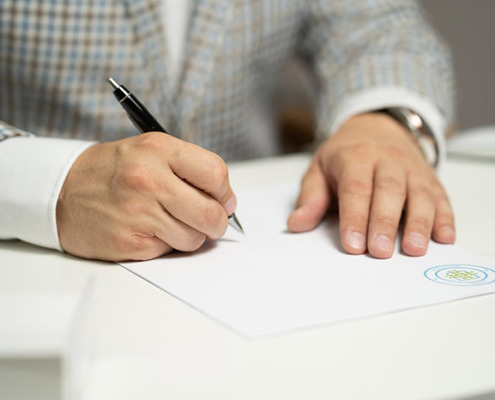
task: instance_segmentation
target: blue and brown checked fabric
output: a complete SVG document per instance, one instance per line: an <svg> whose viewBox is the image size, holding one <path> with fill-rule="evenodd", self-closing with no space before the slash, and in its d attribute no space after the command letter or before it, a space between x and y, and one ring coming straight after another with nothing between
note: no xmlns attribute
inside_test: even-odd
<svg viewBox="0 0 495 400"><path fill-rule="evenodd" d="M110 93L106 80L110 75L131 89L172 133L216 152L227 160L241 159L272 154L279 148L274 130L274 100L280 87L285 66L295 54L304 54L316 76L320 88L318 114L319 130L328 134L338 103L360 92L382 86L401 86L430 99L449 120L452 116L452 74L446 50L427 25L415 2L400 0L195 0L186 42L186 55L178 86L167 83L167 51L159 0L1 0L0 5L0 121L0 138L17 134L62 137L103 141L119 139L137 134Z"/></svg>

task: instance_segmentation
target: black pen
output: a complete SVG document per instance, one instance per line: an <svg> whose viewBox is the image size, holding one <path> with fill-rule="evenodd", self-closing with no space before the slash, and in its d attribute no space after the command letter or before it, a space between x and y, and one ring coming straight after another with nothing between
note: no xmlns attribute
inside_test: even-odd
<svg viewBox="0 0 495 400"><path fill-rule="evenodd" d="M114 95L128 115L132 122L141 133L155 131L166 133L167 132L145 107L130 91L110 77L108 81L112 88ZM236 230L242 233L245 233L235 214L234 213L228 217L230 225Z"/></svg>

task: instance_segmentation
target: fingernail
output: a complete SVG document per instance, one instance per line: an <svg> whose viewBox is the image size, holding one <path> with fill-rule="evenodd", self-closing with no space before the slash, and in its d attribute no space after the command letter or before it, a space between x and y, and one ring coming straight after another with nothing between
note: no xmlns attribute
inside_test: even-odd
<svg viewBox="0 0 495 400"><path fill-rule="evenodd" d="M420 248L424 248L427 247L428 241L428 239L423 235L417 232L413 232L409 233L408 238L407 240L416 247Z"/></svg>
<svg viewBox="0 0 495 400"><path fill-rule="evenodd" d="M296 208L295 212L302 216L304 216L308 214L312 209L311 204L305 203L303 203Z"/></svg>
<svg viewBox="0 0 495 400"><path fill-rule="evenodd" d="M387 236L383 235L379 235L374 238L373 242L376 247L382 250L389 252L393 250L393 246L392 242Z"/></svg>
<svg viewBox="0 0 495 400"><path fill-rule="evenodd" d="M224 204L224 208L228 216L232 215L234 212L236 208L236 200L235 196L233 196Z"/></svg>
<svg viewBox="0 0 495 400"><path fill-rule="evenodd" d="M347 235L347 241L348 245L355 249L362 250L365 248L365 236L358 232L349 232Z"/></svg>
<svg viewBox="0 0 495 400"><path fill-rule="evenodd" d="M449 225L445 225L440 228L440 233L442 237L443 238L447 238L450 240L454 240L455 238L455 230Z"/></svg>

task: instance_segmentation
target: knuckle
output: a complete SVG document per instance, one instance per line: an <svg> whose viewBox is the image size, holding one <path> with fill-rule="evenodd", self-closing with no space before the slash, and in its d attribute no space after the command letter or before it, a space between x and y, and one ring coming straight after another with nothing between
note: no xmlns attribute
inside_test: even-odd
<svg viewBox="0 0 495 400"><path fill-rule="evenodd" d="M356 195L360 196L367 197L371 196L373 189L372 185L370 181L357 178L354 178L342 185L342 195L346 196L347 195Z"/></svg>
<svg viewBox="0 0 495 400"><path fill-rule="evenodd" d="M388 232L394 231L397 229L398 223L398 218L395 217L390 215L379 215L374 218L374 225L381 228L381 230L385 230Z"/></svg>
<svg viewBox="0 0 495 400"><path fill-rule="evenodd" d="M214 204L206 207L203 211L203 227L206 232L215 231L225 217L225 213L222 207L218 204Z"/></svg>
<svg viewBox="0 0 495 400"><path fill-rule="evenodd" d="M433 195L431 187L428 183L423 184L419 185L412 190L412 194L418 196L429 198L429 199L433 199Z"/></svg>
<svg viewBox="0 0 495 400"><path fill-rule="evenodd" d="M400 148L393 144L389 144L384 146L383 150L387 158L397 161L402 161L406 158L405 157L404 151Z"/></svg>
<svg viewBox="0 0 495 400"><path fill-rule="evenodd" d="M131 253L132 254L139 254L147 250L148 246L149 238L137 235L132 235L126 240L122 242L125 246L127 251Z"/></svg>
<svg viewBox="0 0 495 400"><path fill-rule="evenodd" d="M377 179L375 187L379 190L383 190L391 192L402 195L406 195L406 189L405 182L395 177L391 176L383 177Z"/></svg>
<svg viewBox="0 0 495 400"><path fill-rule="evenodd" d="M139 191L148 191L156 189L156 183L152 173L149 169L142 165L133 165L122 172L122 179L125 185L130 188Z"/></svg>
<svg viewBox="0 0 495 400"><path fill-rule="evenodd" d="M111 246L120 257L124 259L134 259L140 254L147 249L148 243L147 238L138 235L134 235L125 233L118 233L109 238Z"/></svg>
<svg viewBox="0 0 495 400"><path fill-rule="evenodd" d="M367 144L361 143L355 143L345 147L345 148L338 152L334 155L336 163L339 165L345 165L356 160L365 161L369 160L372 156L371 150Z"/></svg>
<svg viewBox="0 0 495 400"><path fill-rule="evenodd" d="M195 232L189 235L187 239L181 244L177 246L177 250L187 252L192 252L197 250L202 246L206 239L206 235L201 233L202 232L195 231Z"/></svg>
<svg viewBox="0 0 495 400"><path fill-rule="evenodd" d="M136 146L144 149L153 150L159 150L163 149L165 139L168 136L161 132L150 132L137 136L135 144Z"/></svg>
<svg viewBox="0 0 495 400"><path fill-rule="evenodd" d="M136 199L131 199L127 201L123 207L127 215L132 215L137 217L135 218L139 218L141 216L146 214L147 208L144 203Z"/></svg>
<svg viewBox="0 0 495 400"><path fill-rule="evenodd" d="M425 232L430 229L432 224L432 220L429 218L425 216L416 216L408 218L408 224L412 229L416 230L425 231Z"/></svg>
<svg viewBox="0 0 495 400"><path fill-rule="evenodd" d="M222 187L228 179L228 169L226 164L222 158L217 155L213 155L209 160L206 167L209 174L211 181L210 179L211 184L217 188Z"/></svg>
<svg viewBox="0 0 495 400"><path fill-rule="evenodd" d="M125 235L123 234L115 238L115 250L118 255L118 259L123 260L123 259L132 260L149 260L170 252L173 249L169 245L160 241L155 236L145 236L138 234L131 234Z"/></svg>
<svg viewBox="0 0 495 400"><path fill-rule="evenodd" d="M348 147L347 152L346 152L348 157L357 158L363 159L368 157L370 153L370 149L368 145L363 143L356 143Z"/></svg>

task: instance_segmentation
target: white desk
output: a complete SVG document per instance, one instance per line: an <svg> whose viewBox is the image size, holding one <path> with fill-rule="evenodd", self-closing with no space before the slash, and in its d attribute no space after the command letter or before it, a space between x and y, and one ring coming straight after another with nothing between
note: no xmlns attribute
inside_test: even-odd
<svg viewBox="0 0 495 400"><path fill-rule="evenodd" d="M0 243L0 290L9 291L12 287L36 291L36 282L51 280L54 287L75 285L93 273L96 277L90 312L93 365L83 398L87 400L130 399L355 399L451 399L482 395L495 397L495 294L447 304L321 327L255 341L247 341L173 297L115 265L81 260L18 242ZM495 164L450 160L442 173L456 212L459 246L495 259L495 236L493 230L495 219ZM276 180L300 178L309 160L306 156L287 157L232 165L230 171L233 187L262 187Z"/></svg>

